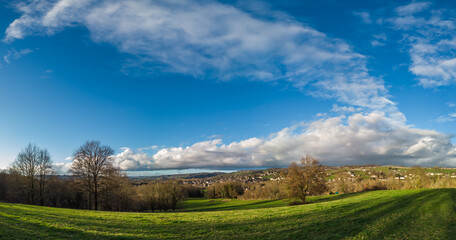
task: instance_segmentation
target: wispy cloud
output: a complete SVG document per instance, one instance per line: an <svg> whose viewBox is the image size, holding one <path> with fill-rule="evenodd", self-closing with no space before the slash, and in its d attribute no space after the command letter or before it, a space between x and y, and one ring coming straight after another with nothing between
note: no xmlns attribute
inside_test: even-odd
<svg viewBox="0 0 456 240"><path fill-rule="evenodd" d="M359 112L363 109L352 107L354 106L340 106L336 104L333 104L331 111L334 112L344 114L351 114L355 112Z"/></svg>
<svg viewBox="0 0 456 240"><path fill-rule="evenodd" d="M394 10L396 11L398 15L403 16L407 16L412 15L416 13L420 12L428 8L431 4L430 2L412 2L412 3L398 7Z"/></svg>
<svg viewBox="0 0 456 240"><path fill-rule="evenodd" d="M93 41L113 44L121 51L136 57L139 64L143 66L152 66L154 70L168 71L224 81L235 79L271 82L287 82L316 96L334 98L342 103L372 109L391 108L391 101L385 101L388 97L382 80L369 74L366 57L353 51L350 45L339 39L329 37L313 28L298 22L282 14L280 18L276 17L277 13L269 13L266 9L254 15L232 6L213 1L94 1L86 0L80 1L68 0L52 1L38 0L30 3L18 5L18 10L22 12L21 16L10 24L6 31L5 41L9 42L32 35L49 35L75 25L85 26L89 30ZM260 13L267 17L256 16Z"/></svg>
<svg viewBox="0 0 456 240"><path fill-rule="evenodd" d="M387 35L384 33L380 33L378 34L374 34L372 37L375 39L371 41L371 45L375 47L378 46L385 46L386 44L387 39Z"/></svg>
<svg viewBox="0 0 456 240"><path fill-rule="evenodd" d="M158 148L158 146L154 145L150 146L137 149L140 151L149 150L154 150Z"/></svg>
<svg viewBox="0 0 456 240"><path fill-rule="evenodd" d="M435 119L433 120L439 123L450 122L456 121L456 112L453 112L446 115L442 115ZM452 108L456 108L456 104L449 102L451 103L447 103L448 107ZM456 109L453 109L453 111L456 110Z"/></svg>
<svg viewBox="0 0 456 240"><path fill-rule="evenodd" d="M9 63L13 60L18 59L24 56L33 52L33 50L26 48L18 51L14 49L10 50L8 50L6 54L3 57L4 62Z"/></svg>
<svg viewBox="0 0 456 240"><path fill-rule="evenodd" d="M451 113L453 114L443 115L442 115L435 119L434 121L439 123L452 122L456 120L456 113Z"/></svg>
<svg viewBox="0 0 456 240"><path fill-rule="evenodd" d="M396 15L386 20L392 28L402 32L405 40L409 47L408 51L412 62L409 68L410 72L417 76L417 79L422 87L431 88L448 85L456 83L456 27L453 16L453 12L445 9L430 9L432 3L426 2L413 2L407 5L395 8Z"/></svg>
<svg viewBox="0 0 456 240"><path fill-rule="evenodd" d="M372 20L370 16L370 13L366 11L362 11L360 12L353 12L353 15L360 17L363 23L368 24L372 24Z"/></svg>
<svg viewBox="0 0 456 240"><path fill-rule="evenodd" d="M387 45L383 42L376 40L372 40L371 43L371 45L375 47L378 46L383 46Z"/></svg>

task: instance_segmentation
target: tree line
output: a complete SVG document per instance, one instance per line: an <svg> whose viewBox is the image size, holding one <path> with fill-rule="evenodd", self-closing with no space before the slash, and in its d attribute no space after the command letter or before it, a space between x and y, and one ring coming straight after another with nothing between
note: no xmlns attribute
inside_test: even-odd
<svg viewBox="0 0 456 240"><path fill-rule="evenodd" d="M243 183L236 181L229 181L212 184L205 188L189 185L184 185L180 180L150 181L145 184L138 184L130 180L124 173L114 166L112 157L115 152L112 148L97 141L88 141L75 150L68 176L58 176L52 168L51 154L45 149L31 143L21 150L8 170L0 172L0 201L58 207L82 209L118 211L163 211L176 210L180 201L189 197L253 199L277 199L290 198L300 202L306 202L307 196L335 193L345 193L384 189L413 189L429 187L456 187L456 183L453 179L433 178L428 177L423 169L418 167L412 168L409 172L414 177L404 181L397 180L392 176L386 182L372 179L356 179L347 176L347 172L342 171L332 174L332 180L328 178L328 167L324 166L314 157L309 155L302 158L299 163L293 163L287 168L282 171L280 181L269 181L261 183Z"/></svg>
<svg viewBox="0 0 456 240"><path fill-rule="evenodd" d="M48 150L40 148L34 144L29 144L19 153L9 169L0 173L0 201L40 205L47 206L97 210L130 211L136 211L175 210L178 202L185 197L197 195L194 188L181 185L173 181L158 182L142 186L134 186L128 177L117 168L113 167L113 158L114 150L110 147L102 144L98 141L87 141L74 152L72 161L68 176L58 176L52 168L52 161Z"/></svg>
<svg viewBox="0 0 456 240"><path fill-rule="evenodd" d="M46 206L96 210L127 211L162 211L175 210L179 202L183 199L189 197L224 198L262 198L267 199L289 197L297 197L305 202L305 196L312 194L319 194L326 190L324 179L320 177L324 169L315 158L308 156L301 161L302 167L292 163L287 174L287 189L288 195L285 195L282 186L269 187L248 185L233 181L211 185L207 188L203 188L184 184L178 180L158 181L153 181L146 184L137 186L122 172L114 166L112 157L115 152L112 148L97 141L87 141L75 150L69 171L70 175L60 176L53 170L51 156L47 150L31 143L21 150L8 170L0 172L0 201L40 205ZM263 193L259 195L254 194L255 190Z"/></svg>

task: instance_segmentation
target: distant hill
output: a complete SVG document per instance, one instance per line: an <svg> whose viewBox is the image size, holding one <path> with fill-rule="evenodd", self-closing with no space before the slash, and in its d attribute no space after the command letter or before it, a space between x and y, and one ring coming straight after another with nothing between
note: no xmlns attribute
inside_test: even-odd
<svg viewBox="0 0 456 240"><path fill-rule="evenodd" d="M272 180L279 180L283 177L283 173L287 171L287 168L268 168L270 169L250 170L244 170L228 173L215 172L211 173L202 173L180 174L157 176L142 176L130 177L133 181L135 185L139 185L144 184L150 181L179 180L187 184L194 185L202 187L206 187L214 183L230 181L238 181L242 183L263 183ZM348 180L357 179L357 180L368 179L379 180L391 178L396 178L399 180L405 180L411 177L414 167L395 166L387 165L385 166L369 164L370 165L356 165L334 166L327 166L328 180L334 179L337 174L337 178L344 177ZM432 168L423 168L430 176L434 175L454 179L456 180L456 168L445 168L436 167Z"/></svg>

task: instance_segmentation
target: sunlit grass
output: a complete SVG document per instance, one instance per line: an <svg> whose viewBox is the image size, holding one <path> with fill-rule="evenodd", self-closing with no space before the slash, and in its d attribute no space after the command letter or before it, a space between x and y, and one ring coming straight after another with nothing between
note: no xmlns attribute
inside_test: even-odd
<svg viewBox="0 0 456 240"><path fill-rule="evenodd" d="M314 203L295 206L287 206L287 200L267 200L263 201L253 200L220 200L194 199L184 202L181 206L192 212L144 213L131 213L101 212L53 208L13 204L0 203L0 239L53 239L57 238L98 239L110 238L127 239L329 239L453 239L456 235L456 189L376 191L353 194L310 198Z"/></svg>

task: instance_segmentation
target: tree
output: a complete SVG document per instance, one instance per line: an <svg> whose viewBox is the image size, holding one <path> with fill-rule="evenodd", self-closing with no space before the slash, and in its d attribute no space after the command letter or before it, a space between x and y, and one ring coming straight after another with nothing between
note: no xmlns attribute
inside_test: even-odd
<svg viewBox="0 0 456 240"><path fill-rule="evenodd" d="M412 186L411 187L415 189L419 189L423 188L430 187L431 183L431 179L426 175L426 170L419 166L413 166L410 171L413 175L412 181L411 182ZM436 180L434 176L434 181Z"/></svg>
<svg viewBox="0 0 456 240"><path fill-rule="evenodd" d="M10 187L11 189L12 181L10 179L12 178L11 174L9 174L5 171L4 170L0 170L0 201L6 201L8 198Z"/></svg>
<svg viewBox="0 0 456 240"><path fill-rule="evenodd" d="M70 172L82 181L83 188L88 192L89 200L88 208L94 206L94 210L98 210L98 205L99 187L104 178L109 172L113 168L112 163L112 155L114 154L114 150L110 147L106 145L101 145L100 141L87 141L74 152L74 159L71 166Z"/></svg>
<svg viewBox="0 0 456 240"><path fill-rule="evenodd" d="M116 168L111 168L106 174L101 184L101 188L99 192L100 196L100 201L99 205L105 210L126 211L131 203L132 203L131 198L134 194L131 183L127 175Z"/></svg>
<svg viewBox="0 0 456 240"><path fill-rule="evenodd" d="M169 181L164 184L165 189L167 189L169 195L168 196L168 203L172 209L174 211L175 211L177 204L184 196L183 195L183 190L181 186L177 182L173 181Z"/></svg>
<svg viewBox="0 0 456 240"><path fill-rule="evenodd" d="M35 174L37 170L37 163L38 159L39 149L35 144L30 143L19 153L12 165L13 171L18 173L19 175L24 177L24 183L26 190L26 196L28 204L32 204L34 200L35 186Z"/></svg>
<svg viewBox="0 0 456 240"><path fill-rule="evenodd" d="M36 185L38 185L38 191L41 205L44 205L44 198L43 194L45 185L46 177L52 170L52 163L49 152L45 149L41 149L34 144L29 143L18 155L16 159L12 165L12 172L15 172L22 176L25 184L26 192L27 203L32 204L35 198Z"/></svg>
<svg viewBox="0 0 456 240"><path fill-rule="evenodd" d="M223 183L213 184L208 188L207 195L208 198L230 198L234 199L244 194L244 190L242 184L239 182L232 181L228 181Z"/></svg>
<svg viewBox="0 0 456 240"><path fill-rule="evenodd" d="M288 186L289 194L290 197L297 197L304 203L307 196L312 195L321 194L327 190L325 175L326 177L325 168L314 156L307 155L301 159L301 166L296 163L292 163L288 168L288 172L286 176L286 182Z"/></svg>

